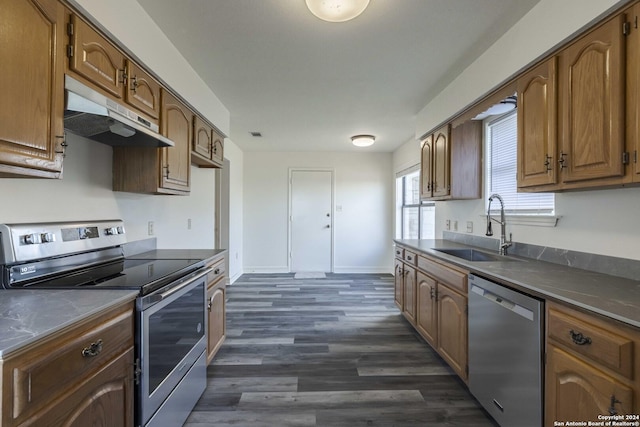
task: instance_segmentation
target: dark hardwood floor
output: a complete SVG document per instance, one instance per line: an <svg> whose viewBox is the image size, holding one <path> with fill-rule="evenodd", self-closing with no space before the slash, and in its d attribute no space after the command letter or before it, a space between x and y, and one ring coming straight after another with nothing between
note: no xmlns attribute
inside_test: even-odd
<svg viewBox="0 0 640 427"><path fill-rule="evenodd" d="M227 338L208 370L208 387L187 421L186 427L227 426L264 427L307 426L467 426L495 426L459 379L403 318L393 301L393 276L387 275L357 274L329 274L326 279L294 279L292 274L271 275L245 274L227 289Z"/></svg>

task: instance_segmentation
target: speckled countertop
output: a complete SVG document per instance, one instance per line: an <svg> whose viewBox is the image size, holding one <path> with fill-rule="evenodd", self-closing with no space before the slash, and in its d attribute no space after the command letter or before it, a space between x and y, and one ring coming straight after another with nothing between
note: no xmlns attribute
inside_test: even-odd
<svg viewBox="0 0 640 427"><path fill-rule="evenodd" d="M440 252L434 249L463 248L472 248L469 246L447 240L420 240L396 239L396 243L461 267L475 274L510 286L518 290L546 299L564 302L620 321L633 326L640 328L640 281L616 277L527 258L511 257L517 261L475 262L466 260ZM476 248L484 252L492 252L486 249Z"/></svg>
<svg viewBox="0 0 640 427"><path fill-rule="evenodd" d="M80 320L135 299L138 291L124 290L37 290L17 289L0 291L0 360L6 358L13 352L42 338L65 328Z"/></svg>

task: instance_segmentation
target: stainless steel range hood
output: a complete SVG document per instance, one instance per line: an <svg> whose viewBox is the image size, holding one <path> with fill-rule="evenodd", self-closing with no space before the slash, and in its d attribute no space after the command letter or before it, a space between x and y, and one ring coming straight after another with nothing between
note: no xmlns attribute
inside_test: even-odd
<svg viewBox="0 0 640 427"><path fill-rule="evenodd" d="M119 104L81 83L69 76L65 76L65 99L64 128L70 132L99 142L114 146L173 147L174 142L160 134L158 125L150 122L125 106Z"/></svg>

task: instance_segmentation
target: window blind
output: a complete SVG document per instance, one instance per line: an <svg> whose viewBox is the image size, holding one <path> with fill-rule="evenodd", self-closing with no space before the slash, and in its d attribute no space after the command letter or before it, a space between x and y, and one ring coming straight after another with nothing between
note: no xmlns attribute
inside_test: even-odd
<svg viewBox="0 0 640 427"><path fill-rule="evenodd" d="M503 198L505 206L505 212L510 214L531 215L553 215L555 198L553 193L517 193L517 119L516 110L514 112L488 123L487 134L489 156L488 169L488 190L487 198L492 194L497 193ZM499 203L494 202L491 207L500 210Z"/></svg>

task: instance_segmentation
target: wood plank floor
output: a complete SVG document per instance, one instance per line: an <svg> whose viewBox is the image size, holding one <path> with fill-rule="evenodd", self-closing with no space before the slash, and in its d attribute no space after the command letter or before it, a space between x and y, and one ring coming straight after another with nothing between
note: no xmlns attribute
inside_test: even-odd
<svg viewBox="0 0 640 427"><path fill-rule="evenodd" d="M208 386L186 423L186 427L225 426L259 427L314 426L464 426L468 427L495 426L463 384L402 316L393 301L393 276L387 275L357 274L329 274L326 279L294 279L293 274L245 274L227 289L227 338L208 370Z"/></svg>

